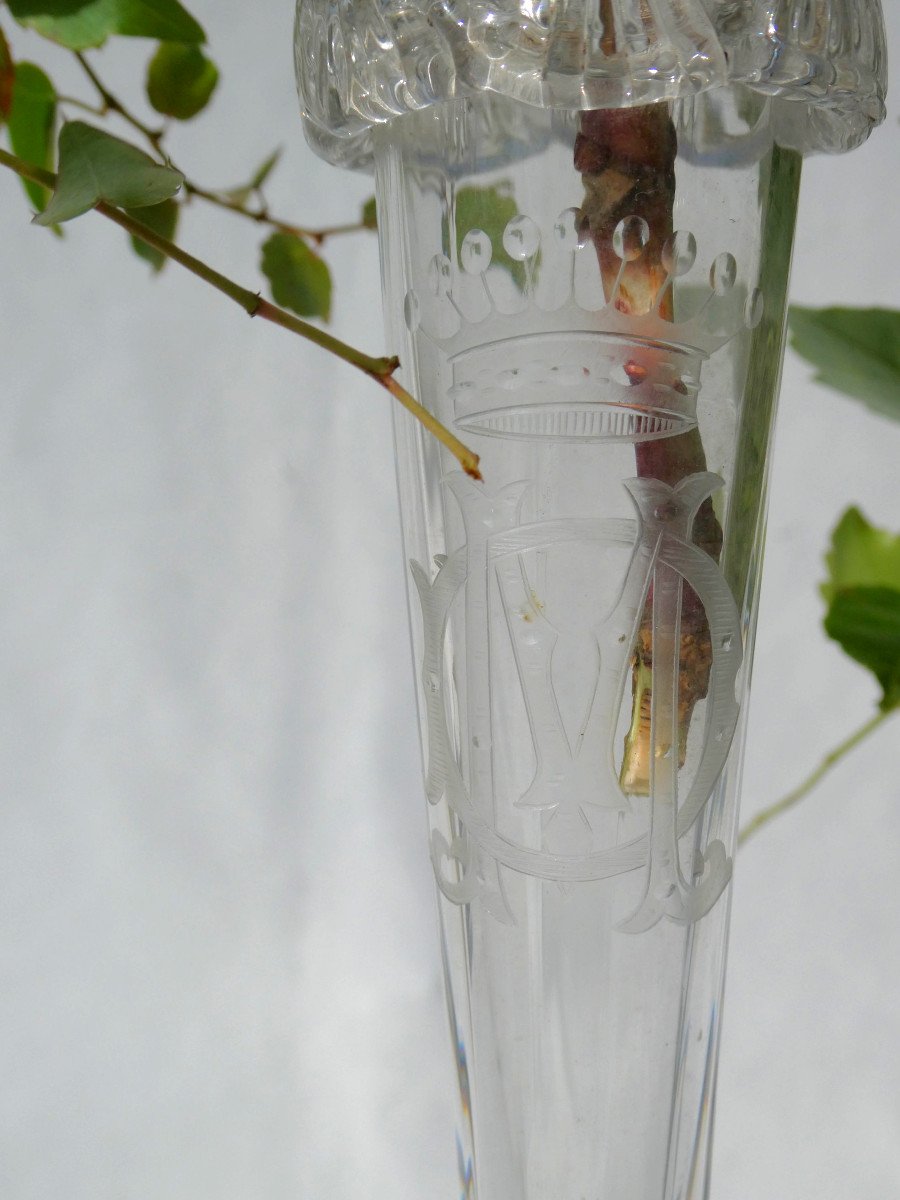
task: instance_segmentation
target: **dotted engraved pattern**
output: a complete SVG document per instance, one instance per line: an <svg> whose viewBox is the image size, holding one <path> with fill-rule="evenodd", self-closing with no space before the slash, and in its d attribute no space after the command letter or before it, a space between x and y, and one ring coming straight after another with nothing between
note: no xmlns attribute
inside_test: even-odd
<svg viewBox="0 0 900 1200"><path fill-rule="evenodd" d="M405 295L404 312L409 332L434 344L446 358L451 376L448 389L452 420L461 432L524 440L640 442L662 439L694 427L702 364L716 350L761 320L763 309L761 292L737 287L737 262L729 252L719 254L709 268L706 295L699 287L689 314L672 321L662 314L672 290L696 266L697 243L690 231L675 232L662 251L665 273L649 312L636 314L622 310L628 272L640 261L651 236L646 220L636 215L621 220L614 233L611 246L621 265L608 297L585 295L579 254L589 242L588 221L582 210L571 207L560 213L546 238L533 218L519 213L506 223L496 247L484 229L472 228L461 238L458 267L442 252L431 256L422 278ZM499 273L492 265L501 251L519 274Z"/></svg>

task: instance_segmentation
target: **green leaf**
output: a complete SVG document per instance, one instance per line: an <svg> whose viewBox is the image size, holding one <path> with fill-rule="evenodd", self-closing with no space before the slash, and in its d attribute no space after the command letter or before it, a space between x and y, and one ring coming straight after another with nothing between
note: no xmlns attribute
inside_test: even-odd
<svg viewBox="0 0 900 1200"><path fill-rule="evenodd" d="M882 308L858 309L836 307L817 310L793 305L790 310L789 319L792 347L816 368L815 380L861 401L879 414L900 420L900 311Z"/></svg>
<svg viewBox="0 0 900 1200"><path fill-rule="evenodd" d="M829 576L822 588L828 607L825 619L825 631L852 657L874 673L884 692L882 707L887 709L900 705L900 536L872 526L857 508L849 508L842 517L832 536L832 546L826 558Z"/></svg>
<svg viewBox="0 0 900 1200"><path fill-rule="evenodd" d="M524 263L512 259L503 246L503 234L507 225L518 213L518 207L509 182L502 182L493 187L462 187L456 195L455 213L457 236L456 252L458 258L464 238L472 229L479 229L486 233L492 244L491 265L508 271L517 287L522 290L527 282Z"/></svg>
<svg viewBox="0 0 900 1200"><path fill-rule="evenodd" d="M249 185L250 189L254 191L261 189L280 159L282 152L282 147L279 146L260 166L254 174Z"/></svg>
<svg viewBox="0 0 900 1200"><path fill-rule="evenodd" d="M206 107L218 82L219 76L218 68L206 57L198 46L163 41L149 63L146 88L150 103L157 112L181 120L190 120Z"/></svg>
<svg viewBox="0 0 900 1200"><path fill-rule="evenodd" d="M0 29L0 123L7 118L11 109L16 68L12 58L8 43L2 29Z"/></svg>
<svg viewBox="0 0 900 1200"><path fill-rule="evenodd" d="M883 587L855 587L838 592L830 607L825 622L826 632L841 645L846 653L873 672L883 690L882 709L887 710L900 706L900 590Z"/></svg>
<svg viewBox="0 0 900 1200"><path fill-rule="evenodd" d="M825 558L829 576L821 590L826 601L831 601L840 590L852 587L888 587L900 590L900 535L896 536L871 524L857 507L851 507L842 516L832 535L832 545Z"/></svg>
<svg viewBox="0 0 900 1200"><path fill-rule="evenodd" d="M179 203L171 198L149 207L127 209L128 214L149 227L153 231L171 241L175 239L180 209ZM155 273L160 272L167 262L167 256L157 249L132 234L130 240L135 253L150 264Z"/></svg>
<svg viewBox="0 0 900 1200"><path fill-rule="evenodd" d="M328 265L301 239L287 233L275 233L263 244L261 268L270 282L274 299L280 305L304 317L320 317L327 321L330 316L332 284Z"/></svg>
<svg viewBox="0 0 900 1200"><path fill-rule="evenodd" d="M10 114L8 122L10 141L14 153L25 161L46 169L53 169L53 146L57 99L53 84L44 72L37 66L28 62L20 62L17 67ZM25 190L38 213L44 210L50 194L48 189L28 180L22 180Z"/></svg>
<svg viewBox="0 0 900 1200"><path fill-rule="evenodd" d="M10 11L18 23L70 49L79 50L101 46L110 35L152 38L162 41L196 43L206 41L203 29L177 0L8 0Z"/></svg>
<svg viewBox="0 0 900 1200"><path fill-rule="evenodd" d="M361 214L361 222L364 227L371 230L377 230L377 213L376 198L373 196L364 203Z"/></svg>
<svg viewBox="0 0 900 1200"><path fill-rule="evenodd" d="M222 193L226 198L239 205L244 205L255 192L261 189L280 159L283 150L279 146L260 166L251 178L249 182Z"/></svg>
<svg viewBox="0 0 900 1200"><path fill-rule="evenodd" d="M160 166L136 147L82 122L70 122L63 127L59 139L59 168L56 188L46 210L34 219L35 224L44 225L65 222L89 210L100 200L125 208L143 207L159 203L175 194L183 183L183 176L172 168Z"/></svg>

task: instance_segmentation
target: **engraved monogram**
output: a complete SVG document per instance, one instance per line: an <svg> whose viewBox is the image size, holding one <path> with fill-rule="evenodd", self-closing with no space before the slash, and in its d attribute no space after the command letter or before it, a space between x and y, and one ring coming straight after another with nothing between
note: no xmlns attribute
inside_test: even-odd
<svg viewBox="0 0 900 1200"><path fill-rule="evenodd" d="M687 878L679 853L679 839L695 827L725 761L738 716L734 690L741 659L740 616L715 560L689 541L698 506L722 484L715 474L695 474L673 487L652 479L627 481L638 519L567 519L520 523L521 501L529 485L515 482L494 495L459 473L446 480L460 507L466 532L465 545L437 561L433 578L420 563L412 563L424 624L423 682L428 730L427 796L433 805L445 798L460 830L452 839L433 834L432 856L441 892L456 904L482 900L499 919L510 920L501 871L509 870L566 884L600 880L643 868L647 877L643 900L621 928L635 933L665 918L686 923L698 919L714 904L730 879L731 865L720 840L694 852ZM652 596L654 757L648 832L619 844L603 844L601 813L631 810L632 802L620 787L615 770L616 732L638 626L648 596ZM684 796L679 795L677 682L679 621L685 584L699 597L709 625L713 658L702 747ZM597 577L617 556L626 566L612 588L612 603L592 621L555 607L539 581L565 569L568 592L597 588ZM523 789L509 789L516 772L500 762L502 738L495 736L494 725L510 726L518 702L530 739L534 765ZM447 637L454 608L462 644L464 694L459 694L447 670ZM450 712L456 712L467 737L464 756L453 747ZM567 650L564 686L554 669L554 659ZM576 699L559 695L563 685Z"/></svg>
<svg viewBox="0 0 900 1200"><path fill-rule="evenodd" d="M742 658L741 619L717 560L691 540L697 511L724 485L721 477L696 468L673 486L647 475L623 481L635 516L571 516L540 508L541 465L553 453L596 454L599 472L608 446L649 443L696 431L702 366L718 349L761 319L761 296L736 285L737 263L727 252L713 259L707 289L696 288L686 314L672 321L666 296L695 266L698 245L690 232L675 232L661 251L666 275L648 312L634 314L620 304L620 290L649 241L648 223L636 215L619 222L611 246L622 265L608 296L584 291L598 273L581 251L587 240L584 213L571 208L560 213L547 237L532 218L519 214L507 223L500 240L508 258L522 267L515 287L491 265L496 247L484 229L469 229L460 240L458 267L443 252L431 256L425 278L406 297L406 322L417 344L442 358L445 414L461 432L534 447L531 457L504 457L510 482L491 491L456 472L442 481L446 503L461 516L462 543L433 564L411 563L424 618L423 685L428 740L426 790L433 812L432 859L440 891L455 904L482 903L499 921L515 921L509 873L555 882L565 889L643 870L641 898L618 928L639 933L664 919L690 924L711 909L732 876L723 841L704 838L702 816L726 760L739 712L734 692ZM710 664L698 712L680 702L682 632L699 619ZM649 720L650 757L640 789L620 783L622 747L631 720ZM639 659L650 664L649 715L640 713L641 695L630 686ZM528 480L516 478L517 462L527 462Z"/></svg>

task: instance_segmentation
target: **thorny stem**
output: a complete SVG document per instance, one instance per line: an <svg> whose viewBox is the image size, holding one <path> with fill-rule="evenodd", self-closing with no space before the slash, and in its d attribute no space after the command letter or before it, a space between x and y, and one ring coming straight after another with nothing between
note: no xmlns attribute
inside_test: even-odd
<svg viewBox="0 0 900 1200"><path fill-rule="evenodd" d="M120 209L100 200L95 206L96 211L179 264L231 299L252 317L259 317L288 330L315 344L363 372L397 399L456 457L464 471L473 478L480 479L479 458L443 426L401 386L394 376L400 364L396 357L373 357L347 344L314 325L273 304L220 273ZM0 149L0 163L20 176L50 189L56 186L57 176Z"/></svg>
<svg viewBox="0 0 900 1200"><path fill-rule="evenodd" d="M102 106L99 110L67 96L65 101L102 116L113 111L147 140L156 154L184 176L184 191L188 196L200 198L209 203L259 224L265 224L278 231L310 241L319 246L329 237L363 231L367 226L360 221L316 229L311 229L282 220L271 214L264 203L255 208L250 208L245 204L228 196L200 186L188 178L163 150L162 141L166 129L153 130L127 108L106 86L81 52L73 53L99 96Z"/></svg>
<svg viewBox="0 0 900 1200"><path fill-rule="evenodd" d="M828 772L872 733L877 730L894 710L880 709L873 717L825 756L817 768L801 783L780 800L756 814L739 833L738 844L742 845L752 836L772 820L791 808L808 795Z"/></svg>

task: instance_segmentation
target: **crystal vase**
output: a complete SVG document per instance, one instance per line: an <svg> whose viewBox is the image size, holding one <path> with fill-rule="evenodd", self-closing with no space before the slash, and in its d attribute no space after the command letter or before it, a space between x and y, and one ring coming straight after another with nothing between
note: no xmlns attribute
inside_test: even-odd
<svg viewBox="0 0 900 1200"><path fill-rule="evenodd" d="M802 22L760 31L731 4L608 5L567 22L561 8L514 4L343 10L302 0L298 23L298 71L312 143L337 162L374 162L388 338L409 390L480 457L483 479L473 478L404 411L394 421L424 762L430 853L437 887L441 944L459 1087L458 1144L462 1195L485 1200L686 1200L706 1196L741 762L764 530L766 479L781 360L802 150L849 148L877 121L878 8L867 4L861 26L840 25L838 5L795 5ZM856 70L838 105L825 63ZM771 51L782 36L781 76L772 75Z"/></svg>

